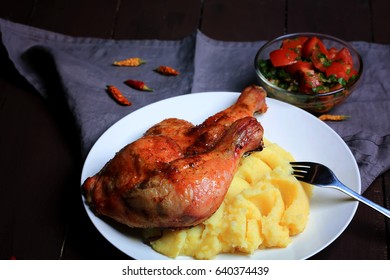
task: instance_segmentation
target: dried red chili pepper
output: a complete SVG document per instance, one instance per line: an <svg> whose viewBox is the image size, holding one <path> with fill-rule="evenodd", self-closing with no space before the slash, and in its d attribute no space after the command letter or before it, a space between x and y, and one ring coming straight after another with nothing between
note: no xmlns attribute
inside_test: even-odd
<svg viewBox="0 0 390 280"><path fill-rule="evenodd" d="M325 121L342 121L347 119L351 116L343 115L336 115L328 114L324 114L320 116L319 115L319 119Z"/></svg>
<svg viewBox="0 0 390 280"><path fill-rule="evenodd" d="M145 91L153 91L153 89L152 89L145 84L144 82L136 80L126 80L125 83L126 84L131 87L138 90Z"/></svg>
<svg viewBox="0 0 390 280"><path fill-rule="evenodd" d="M107 85L107 89L108 93L120 104L122 105L129 106L133 104L122 94L118 88L112 85Z"/></svg>
<svg viewBox="0 0 390 280"><path fill-rule="evenodd" d="M119 66L136 67L146 63L147 62L138 57L133 57L135 58L129 58L122 60L118 61L114 61L112 65Z"/></svg>
<svg viewBox="0 0 390 280"><path fill-rule="evenodd" d="M161 74L165 75L176 76L180 74L177 70L171 67L167 66L159 66L159 67L155 69L155 71Z"/></svg>

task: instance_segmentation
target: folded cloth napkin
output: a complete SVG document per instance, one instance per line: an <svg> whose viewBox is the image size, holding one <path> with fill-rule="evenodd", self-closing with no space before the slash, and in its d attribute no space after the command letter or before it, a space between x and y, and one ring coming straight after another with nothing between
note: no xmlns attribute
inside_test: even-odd
<svg viewBox="0 0 390 280"><path fill-rule="evenodd" d="M246 86L256 82L253 67L253 60L257 50L264 42L227 42L214 40L199 32L178 41L145 40L112 40L72 37L0 19L1 38L11 60L17 69L37 90L43 97L65 99L73 115L80 134L82 153L84 157L98 138L105 130L122 117L146 105L166 98L195 92L214 91L232 91L239 92ZM347 143L357 160L362 177L362 192L366 189L378 175L390 168L390 82L387 78L390 74L390 46L363 42L351 42L363 57L365 72L360 87L347 101L335 109L333 112L352 116L348 122L328 123ZM111 83L124 92L129 92L129 87L122 82L128 79L141 80L156 91L148 93L132 90L130 96L133 106L118 106L103 89ZM138 67L121 68L112 66L112 61L124 59L130 57L140 57L148 62ZM152 70L161 65L168 65L179 70L181 74L175 77L162 76Z"/></svg>
<svg viewBox="0 0 390 280"><path fill-rule="evenodd" d="M19 24L15 24L8 21L0 20L2 40L17 70L45 97L65 99L75 118L79 130L83 157L89 151L93 144L104 131L122 117L148 104L173 96L185 94L191 92L194 55L195 37L191 36L181 41L167 41L147 40L119 41L90 38L76 38L42 30ZM104 90L110 84L114 85L124 93L131 92L130 100L133 106L118 106ZM132 90L123 82L128 79L142 80L152 88L159 89L154 92L148 93ZM113 67L112 62L135 56L148 62L139 67ZM153 70L161 65L169 65L179 69L183 73L176 77L166 77L158 74Z"/></svg>

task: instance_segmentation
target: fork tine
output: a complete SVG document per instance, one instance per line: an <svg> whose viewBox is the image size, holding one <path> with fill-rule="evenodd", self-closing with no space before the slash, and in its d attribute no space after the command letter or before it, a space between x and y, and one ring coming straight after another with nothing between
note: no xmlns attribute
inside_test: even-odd
<svg viewBox="0 0 390 280"><path fill-rule="evenodd" d="M299 167L310 168L311 164L310 162L290 162L290 164L294 167Z"/></svg>
<svg viewBox="0 0 390 280"><path fill-rule="evenodd" d="M295 176L303 176L308 173L306 172L308 171L300 170L293 170L292 174Z"/></svg>
<svg viewBox="0 0 390 280"><path fill-rule="evenodd" d="M290 166L291 165L293 170L292 175L298 179L298 180L309 183L311 179L310 180L311 175L310 177L311 166L309 162L290 162Z"/></svg>
<svg viewBox="0 0 390 280"><path fill-rule="evenodd" d="M304 164L302 164L299 162L290 162L290 164L293 170L293 175L298 175L303 176L303 174L305 174L309 171L310 167Z"/></svg>
<svg viewBox="0 0 390 280"><path fill-rule="evenodd" d="M304 174L301 174L303 173L298 171L294 171L293 170L292 175L298 179L304 178Z"/></svg>
<svg viewBox="0 0 390 280"><path fill-rule="evenodd" d="M322 164L318 163L310 162L290 162L293 169L293 175L299 180L307 183L319 185L326 185L331 183L335 179L337 179L332 171L327 167Z"/></svg>

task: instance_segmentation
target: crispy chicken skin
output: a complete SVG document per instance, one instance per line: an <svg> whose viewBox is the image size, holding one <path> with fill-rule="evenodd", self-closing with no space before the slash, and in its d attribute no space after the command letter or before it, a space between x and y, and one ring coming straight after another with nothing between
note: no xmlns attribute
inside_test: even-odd
<svg viewBox="0 0 390 280"><path fill-rule="evenodd" d="M266 93L263 88L253 85L245 88L240 95L237 101L232 106L206 119L202 124L195 126L188 122L187 121L173 118L167 119L155 125L146 131L145 135L165 135L173 139L182 148L185 155L198 154L212 148L218 141L222 137L224 133L233 122L241 118L248 116L252 116L256 113L265 113L268 108L265 101Z"/></svg>
<svg viewBox="0 0 390 280"><path fill-rule="evenodd" d="M96 214L110 217L119 222L131 227L144 228L181 228L196 225L211 216L220 206L229 187L241 157L245 153L262 147L263 127L252 115L257 111L266 112L265 95L258 87L251 87L250 94L245 93L248 88L244 90L236 104L207 119L204 123L198 126L194 126L190 123L179 119L167 119L149 129L143 137L129 144L118 152L96 175L88 178L81 187L87 202ZM200 145L199 138L210 141ZM244 95L252 96L242 103ZM255 99L256 106L252 103ZM250 100L250 104L244 104Z"/></svg>

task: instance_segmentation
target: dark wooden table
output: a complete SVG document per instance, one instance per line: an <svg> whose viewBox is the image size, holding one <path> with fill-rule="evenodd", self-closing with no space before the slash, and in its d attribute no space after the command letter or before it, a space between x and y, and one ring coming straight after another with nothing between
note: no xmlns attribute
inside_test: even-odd
<svg viewBox="0 0 390 280"><path fill-rule="evenodd" d="M114 247L99 234L87 217L80 198L79 181L82 164L75 131L66 108L49 100L44 100L17 72L7 57L4 47L0 47L0 259L125 259L129 258ZM388 22L389 1L385 0L205 0L82 0L78 1L60 0L1 0L0 5L0 17L21 23L69 35L119 39L180 39L199 29L209 37L220 40L241 41L267 40L288 32L309 31L327 33L348 40L358 40L390 44L390 26ZM390 234L389 221L368 207L360 205L350 225L340 237L324 250L311 258L315 259L390 259ZM390 209L390 170L376 179L364 195L379 204Z"/></svg>

